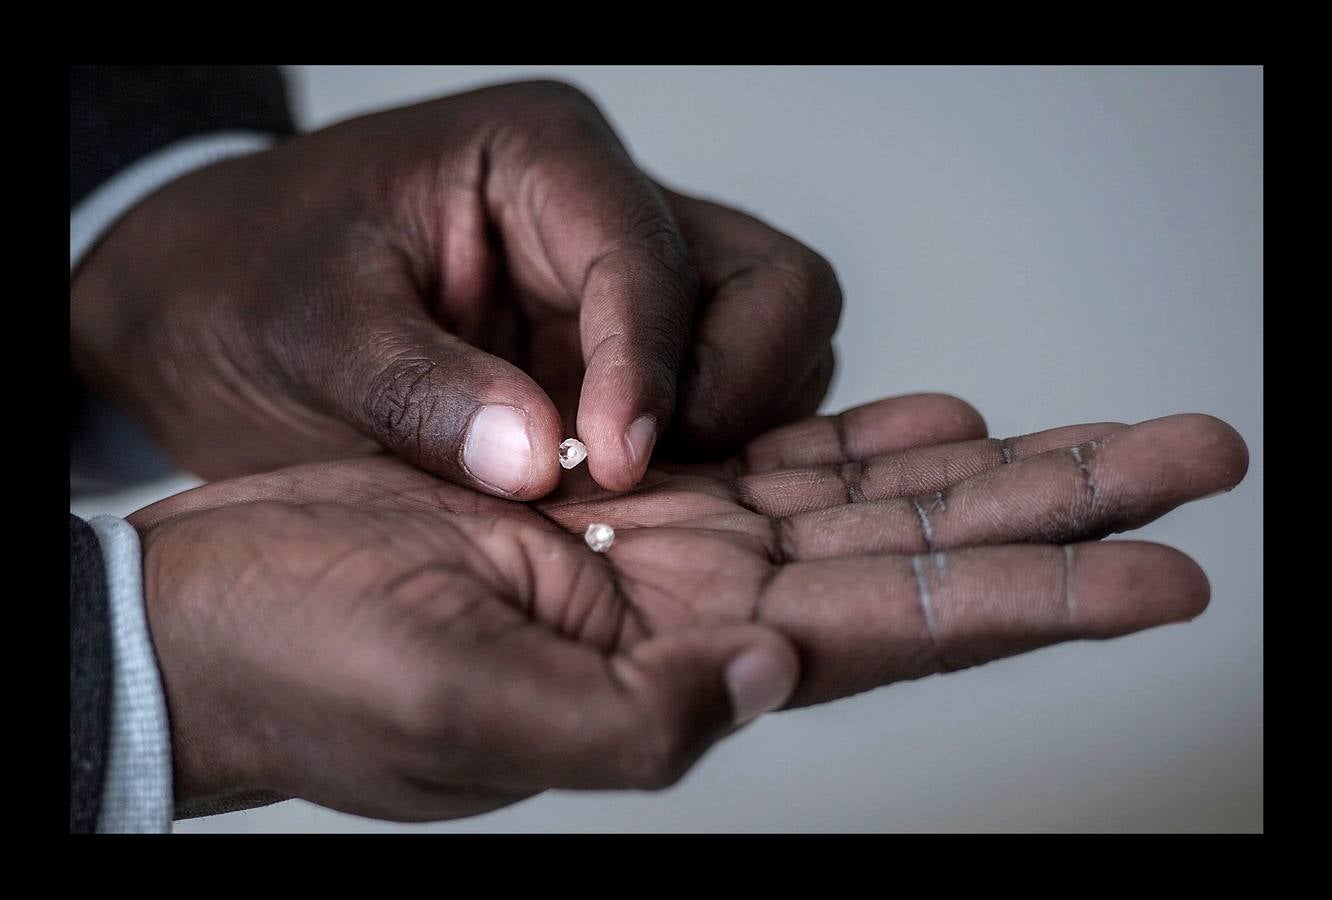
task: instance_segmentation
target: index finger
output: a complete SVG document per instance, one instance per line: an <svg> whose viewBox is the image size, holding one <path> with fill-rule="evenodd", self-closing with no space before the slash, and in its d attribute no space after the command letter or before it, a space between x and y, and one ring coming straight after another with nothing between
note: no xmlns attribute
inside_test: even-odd
<svg viewBox="0 0 1332 900"><path fill-rule="evenodd" d="M595 105L575 88L553 82L526 86L529 93L520 125L495 133L487 200L504 238L510 272L519 288L551 307L578 317L584 375L577 422L578 436L588 445L591 476L606 490L628 490L640 481L657 438L674 413L679 372L690 332L699 281L672 212L656 185L639 170Z"/></svg>

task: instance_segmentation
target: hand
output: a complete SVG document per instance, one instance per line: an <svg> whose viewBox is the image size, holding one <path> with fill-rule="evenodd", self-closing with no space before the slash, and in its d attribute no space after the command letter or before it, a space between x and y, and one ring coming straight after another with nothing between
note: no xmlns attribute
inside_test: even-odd
<svg viewBox="0 0 1332 900"><path fill-rule="evenodd" d="M168 696L180 802L266 791L390 819L437 819L490 809L547 788L661 787L677 779L711 742L764 708L815 703L1072 639L1110 637L1199 615L1210 595L1206 576L1187 556L1160 545L1094 539L1144 524L1182 503L1235 486L1248 468L1245 444L1229 425L1203 415L1174 416L1134 425L1082 424L1003 441L989 439L975 410L949 397L925 395L892 399L765 433L727 463L655 467L635 492L613 496L578 469L556 495L526 506L453 486L388 457L310 465L201 487L142 510L131 518L143 536L149 620ZM587 550L580 534L594 520L616 528L615 544L602 556Z"/></svg>
<svg viewBox="0 0 1332 900"><path fill-rule="evenodd" d="M566 85L539 82L498 86L356 119L185 176L139 203L86 259L71 284L72 358L83 380L139 418L178 465L210 479L387 448L430 472L493 494L525 500L543 496L558 484L557 444L575 432L590 448L590 473L605 489L626 490L638 483L660 436L680 451L717 456L772 425L814 412L832 375L831 338L842 302L836 278L819 255L747 215L660 188L637 168L592 101Z"/></svg>

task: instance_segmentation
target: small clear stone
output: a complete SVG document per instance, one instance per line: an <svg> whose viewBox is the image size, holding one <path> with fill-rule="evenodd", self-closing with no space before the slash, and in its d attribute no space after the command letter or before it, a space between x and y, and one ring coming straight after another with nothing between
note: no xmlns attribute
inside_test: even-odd
<svg viewBox="0 0 1332 900"><path fill-rule="evenodd" d="M565 469L572 469L587 458L587 449L585 444L576 438L567 438L559 445L559 463Z"/></svg>
<svg viewBox="0 0 1332 900"><path fill-rule="evenodd" d="M600 523L593 523L588 526L584 535L585 542L594 552L603 553L610 549L613 543L615 535L614 529L608 525Z"/></svg>

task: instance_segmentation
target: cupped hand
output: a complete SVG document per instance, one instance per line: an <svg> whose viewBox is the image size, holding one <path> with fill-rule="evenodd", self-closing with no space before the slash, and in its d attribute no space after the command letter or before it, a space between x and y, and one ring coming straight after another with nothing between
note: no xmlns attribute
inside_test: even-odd
<svg viewBox="0 0 1332 900"><path fill-rule="evenodd" d="M240 797L302 797L331 807L389 819L438 819L491 809L548 788L653 788L673 783L711 743L767 708L815 703L1068 640L1110 637L1199 615L1209 599L1207 577L1187 556L1161 545L1098 538L1144 524L1185 502L1234 487L1248 468L1245 444L1229 425L1202 415L1172 416L1135 425L1081 424L1006 440L989 439L977 413L950 397L918 394L806 420L764 434L724 463L653 467L633 493L609 494L577 470L546 500L524 505L457 487L387 456L314 464L200 487L142 510L130 518L143 535L148 612L172 721L177 796L183 806ZM593 554L580 535L592 521L612 524L617 535L608 553Z"/></svg>
<svg viewBox="0 0 1332 900"><path fill-rule="evenodd" d="M660 438L680 455L728 453L765 428L814 412L832 375L831 337L840 311L840 290L828 263L807 247L742 213L661 188L640 171L592 101L567 84L536 82L497 86L352 120L184 176L139 203L82 262L71 283L72 362L88 385L136 415L180 466L210 479L387 448L423 469L493 494L524 500L543 496L558 484L557 444L574 433L588 445L590 474L605 489L626 490L638 483Z"/></svg>

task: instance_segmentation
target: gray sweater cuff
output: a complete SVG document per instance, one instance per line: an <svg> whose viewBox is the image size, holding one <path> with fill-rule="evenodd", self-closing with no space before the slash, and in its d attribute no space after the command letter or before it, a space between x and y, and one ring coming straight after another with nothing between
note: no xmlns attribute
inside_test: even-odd
<svg viewBox="0 0 1332 900"><path fill-rule="evenodd" d="M142 576L140 544L136 530L122 518L104 515L89 520L101 546L108 589L113 668L108 753L97 832L170 832L173 812L171 744L165 697L148 627Z"/></svg>

